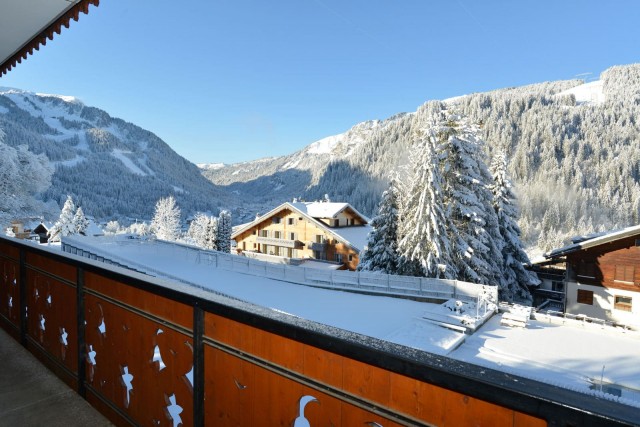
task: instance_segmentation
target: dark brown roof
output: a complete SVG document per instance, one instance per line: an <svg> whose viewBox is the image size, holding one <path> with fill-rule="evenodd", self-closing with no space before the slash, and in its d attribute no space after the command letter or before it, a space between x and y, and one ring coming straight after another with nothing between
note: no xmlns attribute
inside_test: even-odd
<svg viewBox="0 0 640 427"><path fill-rule="evenodd" d="M63 26L68 29L71 19L77 21L81 13L87 14L89 10L90 5L98 6L100 0L80 0L78 1L70 1L69 6L56 16L52 16L50 22L43 28L35 29L33 34L30 34L31 38L21 41L22 44L15 46L15 50L5 58L0 57L0 76L4 75L24 59L33 53L34 50L39 50L41 45L46 45L47 39L53 40L54 34L60 34Z"/></svg>

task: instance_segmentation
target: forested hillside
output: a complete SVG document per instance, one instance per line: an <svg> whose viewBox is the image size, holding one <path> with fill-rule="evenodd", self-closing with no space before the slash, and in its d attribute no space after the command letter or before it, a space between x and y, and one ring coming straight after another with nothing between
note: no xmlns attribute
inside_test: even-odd
<svg viewBox="0 0 640 427"><path fill-rule="evenodd" d="M105 111L85 105L70 97L40 95L13 89L0 89L0 127L4 132L4 143L11 147L26 145L31 153L46 155L54 169L50 187L39 187L42 200L55 200L61 207L69 194L88 214L100 219L151 218L155 204L159 198L174 195L183 212L210 211L215 214L224 203L224 192L202 177L197 167L174 152L170 147L154 134L130 123L110 116Z"/></svg>
<svg viewBox="0 0 640 427"><path fill-rule="evenodd" d="M481 126L480 135L486 142L486 163L495 150L505 151L508 158L508 171L515 184L521 212L520 224L526 244L544 249L560 245L571 236L638 223L640 219L640 123L640 64L612 67L601 74L599 82L584 83L580 80L549 82L458 97L443 102ZM411 114L400 114L383 121L370 121L355 126L345 133L319 141L292 155L203 170L204 174L216 184L227 186L247 200L253 200L256 208L271 206L294 197L316 200L326 193L334 200L347 200L368 215L373 213L383 190L387 188L390 170L403 171L419 130L428 119L437 101L430 101Z"/></svg>

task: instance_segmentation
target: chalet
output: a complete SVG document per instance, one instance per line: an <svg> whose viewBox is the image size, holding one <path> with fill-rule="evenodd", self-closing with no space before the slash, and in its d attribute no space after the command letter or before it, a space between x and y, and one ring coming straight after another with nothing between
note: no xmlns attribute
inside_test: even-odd
<svg viewBox="0 0 640 427"><path fill-rule="evenodd" d="M640 324L640 225L612 232L575 239L572 244L552 251L543 255L551 262L567 264L564 281L565 303L565 313L588 316L638 328Z"/></svg>
<svg viewBox="0 0 640 427"><path fill-rule="evenodd" d="M354 270L359 262L359 254L364 248L368 234L371 229L368 218L361 214L348 203L316 202L293 202L283 204L247 224L237 227L233 232L231 238L236 241L238 253L255 253L296 260L316 260L333 262L338 268Z"/></svg>

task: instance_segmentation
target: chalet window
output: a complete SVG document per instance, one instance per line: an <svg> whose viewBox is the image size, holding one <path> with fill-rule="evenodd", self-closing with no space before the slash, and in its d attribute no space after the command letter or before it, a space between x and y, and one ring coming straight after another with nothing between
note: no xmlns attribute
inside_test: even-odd
<svg viewBox="0 0 640 427"><path fill-rule="evenodd" d="M316 235L316 243L325 243L324 236L322 235Z"/></svg>
<svg viewBox="0 0 640 427"><path fill-rule="evenodd" d="M289 235L289 240L296 240L296 233L292 232L290 232Z"/></svg>
<svg viewBox="0 0 640 427"><path fill-rule="evenodd" d="M288 225L295 225L295 218L288 218Z"/></svg>
<svg viewBox="0 0 640 427"><path fill-rule="evenodd" d="M269 231L267 230L261 230L260 233L261 237L269 237Z"/></svg>
<svg viewBox="0 0 640 427"><path fill-rule="evenodd" d="M293 249L291 248L287 248L287 257L289 258L293 258Z"/></svg>
<svg viewBox="0 0 640 427"><path fill-rule="evenodd" d="M615 265L615 273L614 280L617 281L632 283L634 282L634 266L624 265Z"/></svg>
<svg viewBox="0 0 640 427"><path fill-rule="evenodd" d="M253 247L255 250L257 246L256 243L253 243Z"/></svg>
<svg viewBox="0 0 640 427"><path fill-rule="evenodd" d="M279 239L281 238L281 232L279 231L274 231L274 238Z"/></svg>
<svg viewBox="0 0 640 427"><path fill-rule="evenodd" d="M333 225L334 227L338 227L339 225L339 219L335 219L334 221L333 219Z"/></svg>
<svg viewBox="0 0 640 427"><path fill-rule="evenodd" d="M343 262L343 258L342 254L335 254L335 261L339 263L342 263Z"/></svg>
<svg viewBox="0 0 640 427"><path fill-rule="evenodd" d="M593 291L582 290L578 290L577 293L577 302L582 304L593 305Z"/></svg>
<svg viewBox="0 0 640 427"><path fill-rule="evenodd" d="M253 233L251 234L256 235L257 232L255 231L257 230L253 230Z"/></svg>
<svg viewBox="0 0 640 427"><path fill-rule="evenodd" d="M590 278L595 279L596 266L594 262L582 262L578 264L577 273L578 277Z"/></svg>
<svg viewBox="0 0 640 427"><path fill-rule="evenodd" d="M351 254L349 254L348 257L349 262L352 262L353 260L353 255Z"/></svg>
<svg viewBox="0 0 640 427"><path fill-rule="evenodd" d="M614 304L614 308L619 310L626 311L632 311L632 297L622 296L615 296Z"/></svg>
<svg viewBox="0 0 640 427"><path fill-rule="evenodd" d="M275 224L279 224L281 220L281 218L279 217L273 217L272 219L272 223Z"/></svg>

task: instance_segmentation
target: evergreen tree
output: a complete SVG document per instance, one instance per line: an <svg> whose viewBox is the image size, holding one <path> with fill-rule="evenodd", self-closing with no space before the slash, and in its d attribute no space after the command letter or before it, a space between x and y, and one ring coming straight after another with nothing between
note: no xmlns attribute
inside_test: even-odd
<svg viewBox="0 0 640 427"><path fill-rule="evenodd" d="M180 232L180 221L181 213L179 208L176 204L173 196L168 196L170 197L160 199L156 204L155 213L151 225L151 227L158 239L170 241L174 241L178 239Z"/></svg>
<svg viewBox="0 0 640 427"><path fill-rule="evenodd" d="M72 197L68 195L61 212L59 219L49 231L49 240L54 242L59 241L61 237L76 234L76 229L74 224L74 220L76 208L74 203Z"/></svg>
<svg viewBox="0 0 640 427"><path fill-rule="evenodd" d="M477 137L477 129L459 116L445 111L445 121L439 126L438 133L441 139L442 152L441 156L443 173L446 216L448 219L447 228L452 247L452 256L458 272L457 279L467 281L500 286L502 277L499 260L501 238L499 234L496 215L493 209L493 197L488 187L493 179L482 158L481 152L483 141Z"/></svg>
<svg viewBox="0 0 640 427"><path fill-rule="evenodd" d="M218 243L218 219L214 217L209 217L205 229L204 248L211 250L219 250L217 245Z"/></svg>
<svg viewBox="0 0 640 427"><path fill-rule="evenodd" d="M507 165L505 153L500 153L495 156L491 166L491 171L493 175L493 182L492 189L495 211L498 217L499 232L503 239L502 255L503 267L503 275L506 286L500 289L500 299L511 301L532 301L528 286L537 286L540 282L535 273L525 269L525 265L529 264L529 260L521 245L520 236L520 230L517 224L517 211L514 202L515 196L512 191L511 184L507 176Z"/></svg>
<svg viewBox="0 0 640 427"><path fill-rule="evenodd" d="M78 207L74 216L73 221L73 225L76 234L80 234L84 235L89 225L89 222L85 216L83 211L81 207Z"/></svg>
<svg viewBox="0 0 640 427"><path fill-rule="evenodd" d="M397 177L392 177L388 190L383 193L380 203L377 216L372 219L371 224L373 229L368 237L367 248L362 255L357 268L360 271L377 271L388 274L397 274L399 261L398 256L398 231L399 217L398 200L399 196L397 182Z"/></svg>
<svg viewBox="0 0 640 427"><path fill-rule="evenodd" d="M219 215L217 223L217 227L216 244L217 250L221 252L230 253L231 249L231 233L232 229L231 220L231 216L230 212L226 210L222 210Z"/></svg>
<svg viewBox="0 0 640 427"><path fill-rule="evenodd" d="M412 175L405 201L403 203L401 238L398 247L401 259L400 264L400 273L408 275L445 278L450 279L455 278L457 273L451 255L451 246L447 237L446 220L444 212L442 188L442 179L438 166L436 129L432 127L422 132L411 154Z"/></svg>

